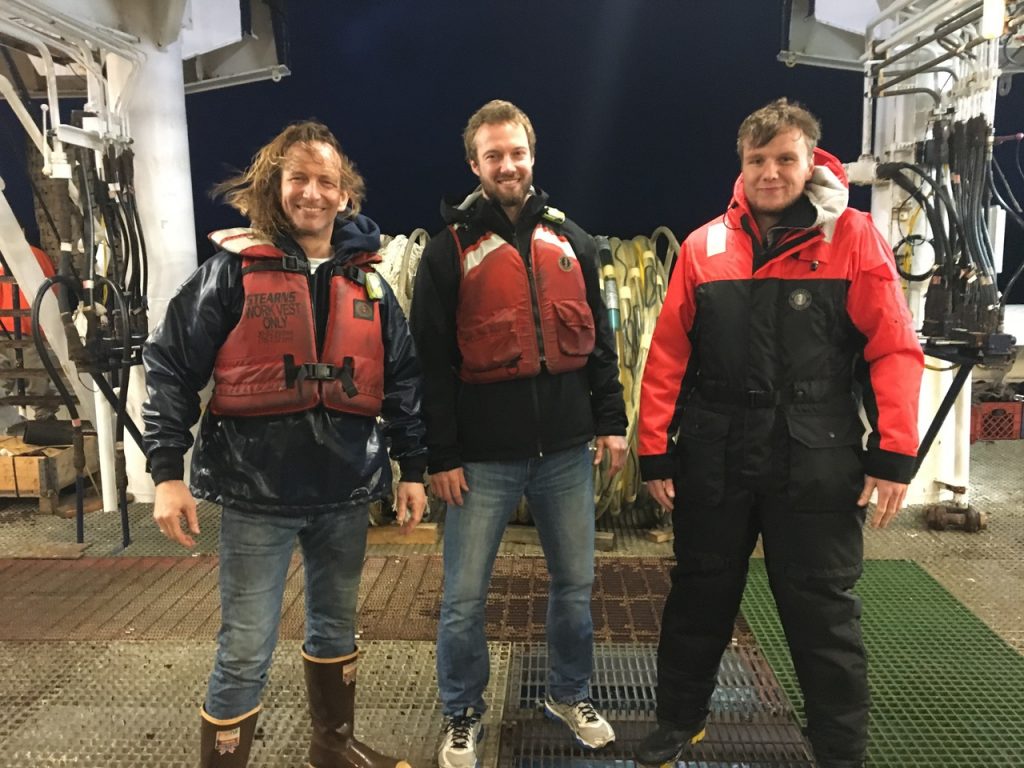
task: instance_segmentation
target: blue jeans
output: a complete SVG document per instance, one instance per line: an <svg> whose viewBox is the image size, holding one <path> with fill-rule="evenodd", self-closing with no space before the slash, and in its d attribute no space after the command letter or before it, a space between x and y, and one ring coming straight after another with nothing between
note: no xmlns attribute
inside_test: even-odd
<svg viewBox="0 0 1024 768"><path fill-rule="evenodd" d="M444 585L437 641L437 674L443 714L454 715L471 706L477 713L485 710L483 694L489 680L489 658L485 635L485 604L494 561L508 520L524 494L541 540L551 581L546 623L549 663L547 694L558 701L573 702L588 696L593 663L593 626L590 607L594 570L594 510L592 454L586 444L539 458L514 461L468 463L463 466L469 491L463 494L463 506L448 505L444 529Z"/></svg>
<svg viewBox="0 0 1024 768"><path fill-rule="evenodd" d="M207 713L216 719L231 719L255 709L266 682L278 634L284 589L297 535L304 561L306 620L305 650L317 658L331 658L350 654L355 650L354 631L359 586L365 553L369 510L364 504L346 511L301 517L274 516L224 508L221 519L219 575L222 619L214 668L208 686L205 707Z"/></svg>

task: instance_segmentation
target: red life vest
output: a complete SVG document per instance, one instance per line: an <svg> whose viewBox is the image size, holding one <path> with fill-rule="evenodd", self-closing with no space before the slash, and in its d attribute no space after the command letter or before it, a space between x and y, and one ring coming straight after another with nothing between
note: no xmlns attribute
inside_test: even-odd
<svg viewBox="0 0 1024 768"><path fill-rule="evenodd" d="M576 255L566 238L543 224L538 224L532 234L528 266L515 247L493 232L464 247L457 230L452 230L459 252L462 273L456 317L457 339L462 358L459 374L463 382L486 383L536 376L543 367L555 375L584 367L595 344L594 318L587 302L583 273Z"/></svg>
<svg viewBox="0 0 1024 768"><path fill-rule="evenodd" d="M245 228L214 232L210 237L218 246L242 256L242 281L245 300L241 318L220 349L214 365L214 389L209 409L222 416L264 416L300 412L322 404L328 409L373 417L380 413L383 396L383 374L384 352L378 300L381 296L373 282L380 279L369 267L337 266L331 280L326 335L321 356L317 355L314 320L306 262L289 255Z"/></svg>

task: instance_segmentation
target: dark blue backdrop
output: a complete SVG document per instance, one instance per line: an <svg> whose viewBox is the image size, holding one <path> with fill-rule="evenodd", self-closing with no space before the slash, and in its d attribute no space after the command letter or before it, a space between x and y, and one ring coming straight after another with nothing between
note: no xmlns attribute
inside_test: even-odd
<svg viewBox="0 0 1024 768"><path fill-rule="evenodd" d="M552 201L592 232L625 236L650 233L657 225L668 225L680 236L723 209L736 174L735 131L743 115L783 94L803 102L823 119L824 146L845 161L855 159L860 147L861 77L856 73L805 67L788 68L775 60L781 40L781 3L768 0L722 0L712 3L658 0L294 0L287 4L291 75L278 83L264 82L187 97L197 231L201 234L238 221L227 207L211 201L206 191L233 169L244 167L255 150L289 121L315 116L329 124L368 180L367 212L388 233L407 233L417 227L437 230L439 196L467 192L475 181L462 157L461 131L471 111L495 96L516 102L531 116L539 136L535 182L551 194ZM1018 83L997 109L997 133L1024 129L1024 83ZM1019 261L1020 238L1011 232L1008 261ZM21 134L3 109L4 131ZM18 175L4 159L0 173ZM201 240L200 259L211 251ZM864 206L868 197L863 192L854 201Z"/></svg>
<svg viewBox="0 0 1024 768"><path fill-rule="evenodd" d="M468 192L476 182L462 158L461 131L470 113L490 98L507 98L531 115L538 135L536 183L551 194L552 201L593 232L633 236L665 223L681 233L715 214L726 202L736 171L734 139L739 120L752 109L782 94L800 98L824 118L827 146L850 160L859 147L860 79L856 74L785 66L775 61L782 26L777 2L692 3L679 0L350 0L290 3L291 76L276 84L260 84L192 96L188 101L193 172L197 190L209 187L231 165L244 165L253 151L287 121L312 115L330 124L369 182L368 212L389 233L439 227L438 201L442 193ZM225 216L203 200L196 212L200 230L218 226Z"/></svg>

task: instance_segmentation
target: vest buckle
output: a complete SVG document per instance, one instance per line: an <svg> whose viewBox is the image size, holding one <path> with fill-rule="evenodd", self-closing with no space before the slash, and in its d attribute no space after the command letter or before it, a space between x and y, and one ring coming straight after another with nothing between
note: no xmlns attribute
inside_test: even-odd
<svg viewBox="0 0 1024 768"><path fill-rule="evenodd" d="M306 363L306 374L304 378L315 380L332 380L336 378L335 367L328 363Z"/></svg>
<svg viewBox="0 0 1024 768"><path fill-rule="evenodd" d="M284 254L281 258L281 267L283 271L290 272L305 272L306 270L304 263L296 256L288 254Z"/></svg>

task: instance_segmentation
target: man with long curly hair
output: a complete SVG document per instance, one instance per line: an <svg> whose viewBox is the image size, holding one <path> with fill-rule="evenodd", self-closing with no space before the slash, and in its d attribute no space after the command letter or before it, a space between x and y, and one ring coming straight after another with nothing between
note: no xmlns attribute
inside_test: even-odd
<svg viewBox="0 0 1024 768"><path fill-rule="evenodd" d="M288 127L258 152L247 170L216 188L253 226L216 232L210 238L222 249L185 281L143 351L149 396L144 408L146 449L156 490L153 518L165 536L190 548L199 529L194 495L222 505L220 556L221 625L215 662L201 714L201 768L246 767L277 635L284 590L296 537L301 547L305 571L306 631L302 653L313 726L309 760L313 768L409 768L406 762L379 754L354 736L356 650L354 632L358 590L366 543L368 505L391 490L390 454L402 467L396 501L397 517L407 531L419 522L426 504L422 479L427 459L420 411L421 379L406 320L390 288L373 269L380 243L378 225L359 213L365 183L324 124L305 121ZM190 429L199 417L199 392L212 375L215 387L193 451L190 486L183 481L183 455L193 442Z"/></svg>

